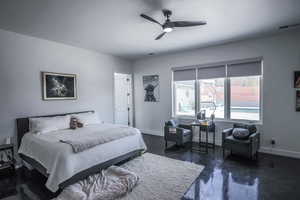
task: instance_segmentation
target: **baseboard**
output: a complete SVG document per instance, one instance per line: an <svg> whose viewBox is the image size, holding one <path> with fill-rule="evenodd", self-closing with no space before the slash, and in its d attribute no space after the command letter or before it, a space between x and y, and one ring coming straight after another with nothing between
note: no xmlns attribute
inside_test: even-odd
<svg viewBox="0 0 300 200"><path fill-rule="evenodd" d="M259 151L260 152L270 154L282 156L296 158L300 159L300 152L286 150L273 148L269 147L261 147Z"/></svg>
<svg viewBox="0 0 300 200"><path fill-rule="evenodd" d="M154 130L150 130L140 129L140 131L144 134L146 134L158 136L163 136L163 132L162 131Z"/></svg>
<svg viewBox="0 0 300 200"><path fill-rule="evenodd" d="M140 129L140 131L144 134L154 135L157 136L162 136L163 138L163 133L162 131L150 130ZM215 143L217 146L221 146L221 141L217 139L216 139ZM199 140L199 138L198 137L194 137L193 140L194 142L198 142ZM209 137L209 142L212 143L211 137L210 139Z"/></svg>
<svg viewBox="0 0 300 200"><path fill-rule="evenodd" d="M274 148L268 147L261 147L259 151L259 152L276 155L300 159L300 152L292 151L281 149ZM154 130L150 130L140 129L141 132L145 134L153 135L158 136L163 136L163 131ZM216 144L217 146L221 146L221 140L216 139ZM192 140L195 142L197 142L199 141L198 137L196 137ZM209 142L212 142L210 139Z"/></svg>

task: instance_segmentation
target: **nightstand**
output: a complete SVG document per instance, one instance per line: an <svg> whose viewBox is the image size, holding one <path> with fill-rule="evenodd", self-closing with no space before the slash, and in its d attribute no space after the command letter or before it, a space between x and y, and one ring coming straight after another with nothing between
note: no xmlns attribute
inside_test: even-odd
<svg viewBox="0 0 300 200"><path fill-rule="evenodd" d="M14 171L15 167L14 152L14 145L12 144L2 144L4 145L0 145L0 170L2 170L8 168L12 168Z"/></svg>

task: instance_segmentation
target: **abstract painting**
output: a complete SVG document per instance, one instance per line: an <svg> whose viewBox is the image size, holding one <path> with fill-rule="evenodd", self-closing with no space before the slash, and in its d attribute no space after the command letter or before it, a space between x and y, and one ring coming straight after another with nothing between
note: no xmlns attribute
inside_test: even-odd
<svg viewBox="0 0 300 200"><path fill-rule="evenodd" d="M144 97L144 101L147 102L159 102L160 95L159 92L159 76L157 75L146 75L148 76L143 76L143 81Z"/></svg>
<svg viewBox="0 0 300 200"><path fill-rule="evenodd" d="M66 74L58 73L46 72L42 72L43 90L43 99L46 100L72 100L77 99L77 84L76 75L74 74Z"/></svg>

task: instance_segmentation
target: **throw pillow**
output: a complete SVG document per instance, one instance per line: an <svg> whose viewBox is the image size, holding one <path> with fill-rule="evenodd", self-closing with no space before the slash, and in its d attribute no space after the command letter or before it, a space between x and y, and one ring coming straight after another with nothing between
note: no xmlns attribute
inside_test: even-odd
<svg viewBox="0 0 300 200"><path fill-rule="evenodd" d="M249 130L248 129L240 128L234 128L232 134L235 139L246 140L249 138L250 134Z"/></svg>

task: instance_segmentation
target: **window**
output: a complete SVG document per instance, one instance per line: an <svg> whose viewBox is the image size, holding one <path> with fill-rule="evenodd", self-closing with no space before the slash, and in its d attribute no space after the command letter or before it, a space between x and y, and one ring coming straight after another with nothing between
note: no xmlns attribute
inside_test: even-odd
<svg viewBox="0 0 300 200"><path fill-rule="evenodd" d="M224 107L225 103L224 98L224 83L225 79L223 78L219 78L215 79L205 79L199 80L199 103L200 109L198 110L204 110L206 111L206 115L209 116L214 113L216 118L219 118L224 119Z"/></svg>
<svg viewBox="0 0 300 200"><path fill-rule="evenodd" d="M217 119L236 120L240 120L261 121L261 82L262 72L261 61L255 60L226 64L211 65L208 67L197 67L184 69L174 70L173 83L173 112L175 116L187 116L196 117L196 113L203 110L206 112L206 117L210 117L213 113Z"/></svg>
<svg viewBox="0 0 300 200"><path fill-rule="evenodd" d="M260 120L260 77L258 76L250 76L248 77L234 77L230 78L230 118L233 119L256 120Z"/></svg>
<svg viewBox="0 0 300 200"><path fill-rule="evenodd" d="M174 83L175 105L175 115L192 116L196 115L195 114L195 81L177 81Z"/></svg>

